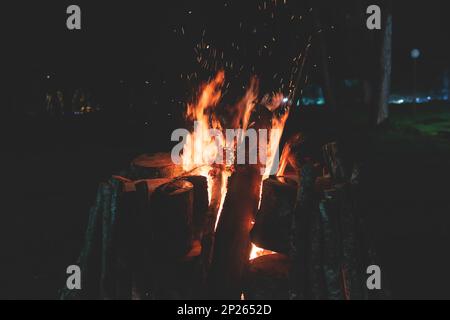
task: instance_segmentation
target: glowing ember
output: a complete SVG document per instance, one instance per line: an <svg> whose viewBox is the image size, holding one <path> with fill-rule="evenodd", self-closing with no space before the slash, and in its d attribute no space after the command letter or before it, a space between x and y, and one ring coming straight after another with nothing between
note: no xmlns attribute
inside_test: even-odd
<svg viewBox="0 0 450 320"><path fill-rule="evenodd" d="M265 256L268 255L276 254L277 253L269 250L266 250L258 247L254 244L252 244L252 248L249 260L253 260L259 257Z"/></svg>

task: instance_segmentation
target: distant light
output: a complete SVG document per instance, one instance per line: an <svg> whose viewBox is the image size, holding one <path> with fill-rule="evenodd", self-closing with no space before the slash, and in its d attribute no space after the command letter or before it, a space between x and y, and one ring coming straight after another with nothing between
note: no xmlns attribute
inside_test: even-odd
<svg viewBox="0 0 450 320"><path fill-rule="evenodd" d="M401 98L400 99L392 100L391 101L392 104L399 104L397 105L405 103L405 100Z"/></svg>
<svg viewBox="0 0 450 320"><path fill-rule="evenodd" d="M47 79L51 79L49 78L52 76L48 75L46 77Z"/></svg>
<svg viewBox="0 0 450 320"><path fill-rule="evenodd" d="M418 59L420 57L421 53L419 49L413 49L411 52L411 58L416 59Z"/></svg>
<svg viewBox="0 0 450 320"><path fill-rule="evenodd" d="M283 103L286 103L290 100L287 98L283 98L282 102L283 100Z"/></svg>

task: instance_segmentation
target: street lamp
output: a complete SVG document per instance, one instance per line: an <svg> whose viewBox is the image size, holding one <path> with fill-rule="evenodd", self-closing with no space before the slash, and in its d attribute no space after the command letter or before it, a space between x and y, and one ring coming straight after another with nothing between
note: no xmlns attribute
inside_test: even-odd
<svg viewBox="0 0 450 320"><path fill-rule="evenodd" d="M416 48L414 49L412 49L410 54L412 59L413 59L413 99L414 109L414 113L416 112L417 96L417 62L421 54L420 50Z"/></svg>

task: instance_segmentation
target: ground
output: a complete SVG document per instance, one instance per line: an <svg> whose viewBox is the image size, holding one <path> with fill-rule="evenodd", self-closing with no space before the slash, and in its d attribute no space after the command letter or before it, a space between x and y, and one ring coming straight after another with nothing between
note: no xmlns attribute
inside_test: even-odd
<svg viewBox="0 0 450 320"><path fill-rule="evenodd" d="M415 114L411 115L412 108L398 109L392 108L391 122L377 133L369 171L370 181L370 200L368 204L371 225L370 230L381 258L394 298L449 298L448 289L450 285L448 245L450 241L450 206L447 182L450 177L450 140L448 136L450 129L450 108L446 106L420 106Z"/></svg>

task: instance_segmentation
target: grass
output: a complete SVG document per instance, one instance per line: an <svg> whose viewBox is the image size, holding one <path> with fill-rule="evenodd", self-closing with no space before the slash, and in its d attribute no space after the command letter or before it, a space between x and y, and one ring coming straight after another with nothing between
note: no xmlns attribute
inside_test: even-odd
<svg viewBox="0 0 450 320"><path fill-rule="evenodd" d="M405 137L403 138L416 140L419 139L436 145L439 149L450 150L450 104L428 104L417 106L414 111L414 106L395 107L391 107L391 115L389 121L390 128L389 133L393 134L401 135Z"/></svg>

